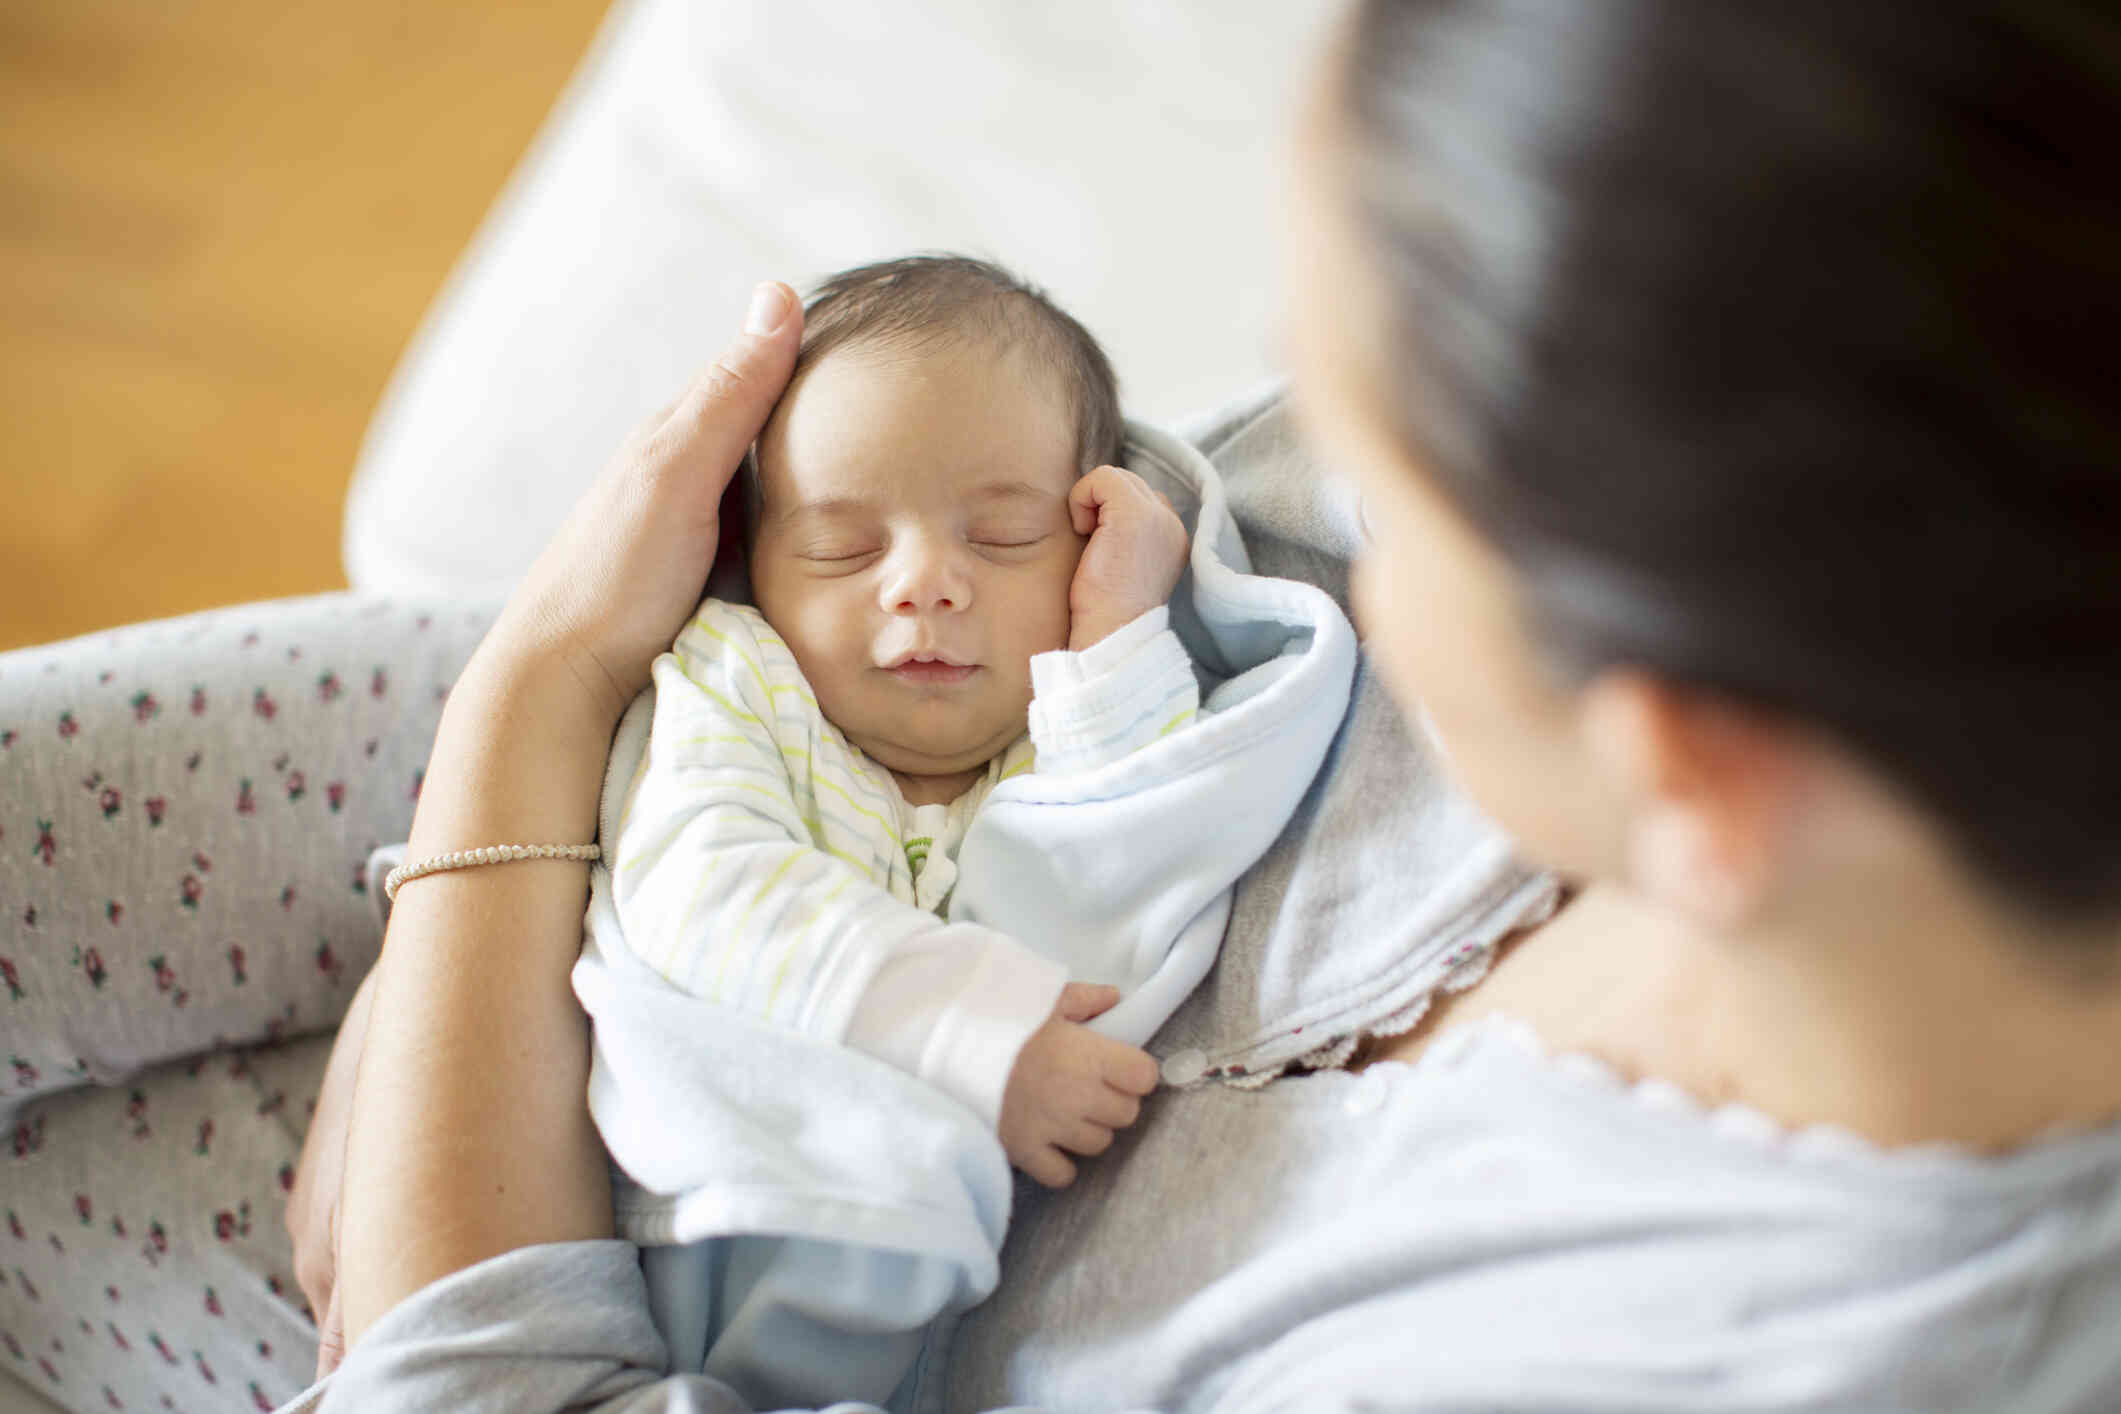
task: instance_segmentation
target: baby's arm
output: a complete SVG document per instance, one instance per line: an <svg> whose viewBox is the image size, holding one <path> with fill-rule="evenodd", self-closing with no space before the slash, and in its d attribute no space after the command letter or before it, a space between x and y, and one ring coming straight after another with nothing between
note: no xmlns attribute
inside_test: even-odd
<svg viewBox="0 0 2121 1414"><path fill-rule="evenodd" d="M951 917L996 928L1043 952L1070 959L1070 976L1119 984L1124 998L1094 1023L1100 1033L1142 1044L1157 1030L1212 965L1232 903L1234 883L1271 844L1303 797L1345 702L1346 674L1339 676L1340 704L1330 702L1331 673L1316 673L1317 693L1299 700L1273 689L1286 675L1260 674L1248 695L1227 694L1205 718L1195 672L1160 599L1178 577L1173 561L1185 548L1171 509L1137 479L1100 470L1077 488L1097 514L1075 583L1078 638L1105 633L1085 650L1036 656L1030 722L1038 759L1035 773L1006 782L990 796L962 844ZM1104 628L1130 611L1135 616L1117 628Z"/></svg>
<svg viewBox="0 0 2121 1414"><path fill-rule="evenodd" d="M1043 653L1030 659L1034 692L1028 719L1038 774L1065 775L1090 771L1123 758L1193 722L1199 709L1199 688L1189 656L1168 625L1168 608L1159 603L1086 650Z"/></svg>
<svg viewBox="0 0 2121 1414"><path fill-rule="evenodd" d="M891 853L903 848L857 776L832 769L836 749L818 734L800 675L755 615L711 602L655 669L657 696L647 756L626 796L612 848L613 896L627 948L680 990L817 1037L851 1045L942 1089L999 1128L1005 1115L1024 1108L1011 1089L1027 1042L1050 1032L1063 969L991 928L945 922L897 898L886 889ZM1039 1147L1011 1146L1011 1159L1038 1154L1080 1131L1042 1134Z"/></svg>
<svg viewBox="0 0 2121 1414"><path fill-rule="evenodd" d="M1026 1035L999 1032L985 1050L960 1038L981 1028L979 962L969 968L951 955L948 934L987 931L955 924L915 939L883 964L858 1003L846 1043L936 1085L972 1106L995 1129L1011 1162L1046 1186L1065 1186L1075 1175L1068 1153L1091 1156L1108 1148L1114 1130L1134 1123L1141 1097L1153 1089L1158 1077L1152 1058L1134 1046L1099 1035L1083 1025L1119 1000L1117 988L1068 982L1037 1029Z"/></svg>
<svg viewBox="0 0 2121 1414"><path fill-rule="evenodd" d="M1124 757L1194 720L1200 697L1189 657L1168 626L1167 601L1183 570L1188 548L1188 534L1169 502L1133 472L1103 466L1080 480L1070 498L1077 530L1090 535L1071 587L1071 649L1037 655L1031 661L1034 691L1029 721L1041 774L1070 774L1090 770Z"/></svg>

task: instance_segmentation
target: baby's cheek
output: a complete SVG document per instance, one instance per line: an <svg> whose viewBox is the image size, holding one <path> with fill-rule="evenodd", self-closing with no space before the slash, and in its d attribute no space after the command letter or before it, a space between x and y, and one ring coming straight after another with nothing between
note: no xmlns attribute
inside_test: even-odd
<svg viewBox="0 0 2121 1414"><path fill-rule="evenodd" d="M828 717L832 715L834 702L841 696L839 680L847 675L849 652L841 640L847 636L846 626L836 614L818 611L825 606L814 604L801 604L796 612L789 614L786 621L772 624L781 634L804 677L816 692Z"/></svg>
<svg viewBox="0 0 2121 1414"><path fill-rule="evenodd" d="M1046 600L1052 612L1048 630L1058 635L1052 646L1066 647L1072 617L1071 602L1074 579L1085 541L1078 539L1062 559L1060 567L1049 582Z"/></svg>
<svg viewBox="0 0 2121 1414"><path fill-rule="evenodd" d="M1066 648L1069 644L1072 618L1068 594L1064 588L1055 600L1049 601L1047 614L1036 651L1040 652Z"/></svg>

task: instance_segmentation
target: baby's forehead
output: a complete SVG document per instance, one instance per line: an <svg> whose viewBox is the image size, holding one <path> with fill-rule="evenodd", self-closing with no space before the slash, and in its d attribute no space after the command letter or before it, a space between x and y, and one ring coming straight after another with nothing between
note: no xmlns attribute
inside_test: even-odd
<svg viewBox="0 0 2121 1414"><path fill-rule="evenodd" d="M823 489L815 485L892 466L925 468L933 477L957 481L978 473L983 481L1057 482L1063 491L1080 475L1077 424L1065 376L1033 353L991 339L961 338L910 343L899 341L836 346L799 371L758 441L762 490L774 501L789 489L805 494Z"/></svg>
<svg viewBox="0 0 2121 1414"><path fill-rule="evenodd" d="M1051 372L1024 358L961 341L951 348L833 348L802 373L759 441L755 478L747 477L752 513L777 526L824 524L908 513L926 505L939 513L1048 513L1082 475L1073 413Z"/></svg>
<svg viewBox="0 0 2121 1414"><path fill-rule="evenodd" d="M996 381L1025 400L1062 407L1072 404L1072 389L1066 369L1044 354L1030 338L1010 336L978 325L941 325L915 334L853 335L821 352L801 355L791 386L792 390L827 372L834 381L850 384L897 382L927 373L942 374L970 363L997 376Z"/></svg>

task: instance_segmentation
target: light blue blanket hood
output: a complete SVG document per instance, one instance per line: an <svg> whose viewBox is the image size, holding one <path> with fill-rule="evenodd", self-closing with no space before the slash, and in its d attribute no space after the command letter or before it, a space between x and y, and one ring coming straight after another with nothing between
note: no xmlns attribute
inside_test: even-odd
<svg viewBox="0 0 2121 1414"><path fill-rule="evenodd" d="M1118 983L1125 995L1097 1029L1143 1045L1211 968L1229 916L1232 884L1283 830L1325 757L1348 706L1356 659L1355 634L1334 599L1317 586L1255 574L1217 473L1194 447L1158 429L1130 422L1127 465L1170 499L1193 532L1190 563L1171 600L1171 625L1193 657L1204 695L1196 723L1112 765L1069 777L1028 773L998 785L965 837L949 917L985 924L1075 963L1075 974ZM850 1048L782 1031L677 992L623 948L598 947L596 937L621 937L604 870L592 882L590 939L573 979L595 1028L590 1105L614 1155L619 1234L654 1249L737 1235L780 1234L779 1259L840 1292L852 1321L880 1302L909 1324L971 1305L992 1291L1010 1206L1011 1174L993 1132L944 1094ZM816 1298L772 1290L773 1274L734 1297L725 1259L684 1247L643 1257L678 1369L742 1365L746 1346L788 1340L786 1303ZM613 779L628 779L645 746L652 705L645 695L627 714L615 739ZM609 837L619 802L606 796L599 824ZM816 1359L861 1361L860 1351L818 1349ZM1118 877L1131 882L1110 893L1081 883Z"/></svg>

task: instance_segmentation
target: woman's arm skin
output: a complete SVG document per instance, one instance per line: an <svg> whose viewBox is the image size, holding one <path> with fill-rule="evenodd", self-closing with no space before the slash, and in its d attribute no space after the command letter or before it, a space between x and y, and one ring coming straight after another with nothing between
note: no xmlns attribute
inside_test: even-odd
<svg viewBox="0 0 2121 1414"><path fill-rule="evenodd" d="M344 1333L336 1283L337 1228L346 1136L347 1103L351 1095L376 985L376 972L372 969L359 988L343 1020L324 1072L285 1211L285 1221L292 1241L295 1278L311 1304L319 1330L316 1377L320 1379L344 1359Z"/></svg>
<svg viewBox="0 0 2121 1414"><path fill-rule="evenodd" d="M348 1344L398 1300L444 1275L520 1245L611 1235L610 1199L602 1157L585 1104L588 1027L568 983L579 947L587 868L567 860L528 862L444 873L410 884L400 895L374 977L374 1000L352 1100L340 1229L341 1305ZM488 655L484 647L455 687L439 730L408 853L413 859L484 843L591 840L604 751L615 722L590 709L566 669L520 649Z"/></svg>
<svg viewBox="0 0 2121 1414"><path fill-rule="evenodd" d="M586 1108L587 1025L568 983L580 943L588 871L578 862L534 861L440 873L411 883L398 896L377 970L365 1037L343 1036L361 1049L351 1095L338 1223L335 1273L304 1284L320 1312L340 1311L348 1346L398 1301L447 1274L520 1246L609 1235L612 1219L603 1157ZM715 553L721 492L787 381L800 336L800 311L791 290L762 285L739 341L605 470L535 565L454 687L439 727L412 833L410 859L486 844L580 842L593 838L599 786L612 728L698 599ZM333 1117L321 1106L304 1152L302 1183L328 1184ZM313 1271L319 1222L304 1220Z"/></svg>

